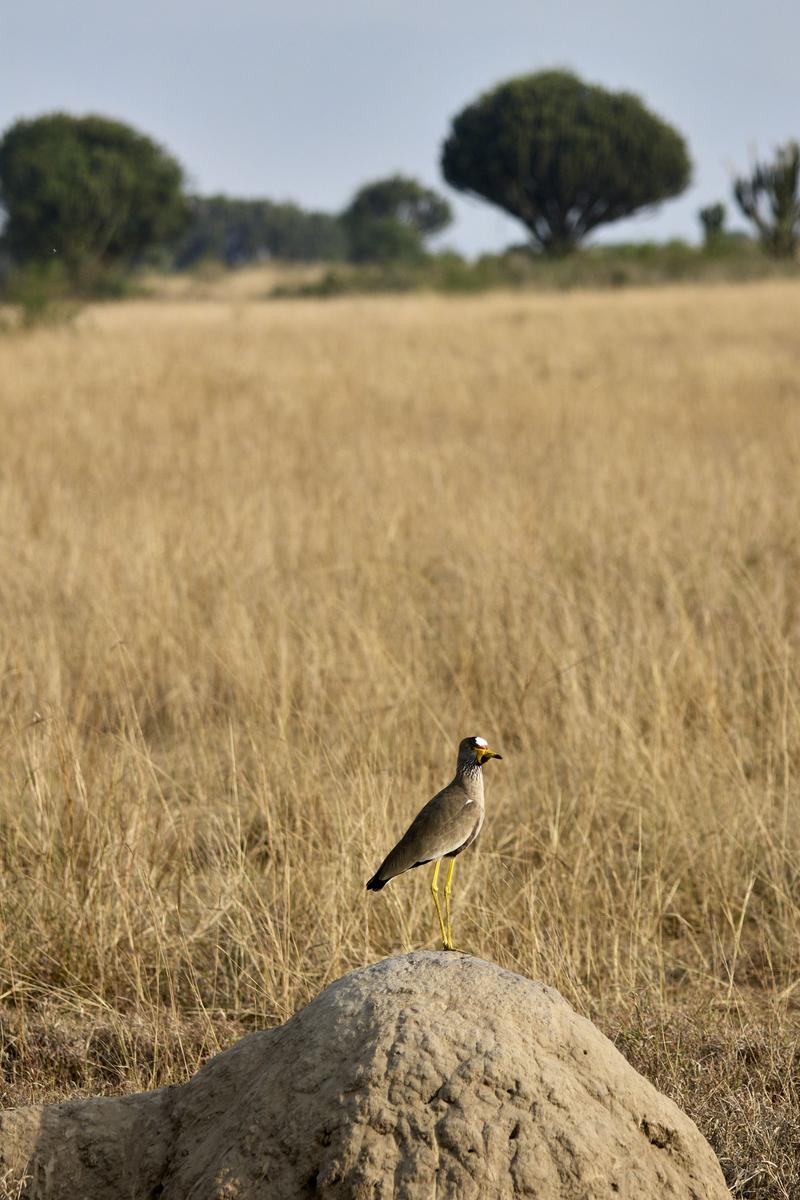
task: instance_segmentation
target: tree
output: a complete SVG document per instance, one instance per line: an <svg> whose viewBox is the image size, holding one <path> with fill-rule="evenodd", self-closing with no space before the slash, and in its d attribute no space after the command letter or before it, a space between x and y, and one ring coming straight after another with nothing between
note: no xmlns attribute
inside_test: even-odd
<svg viewBox="0 0 800 1200"><path fill-rule="evenodd" d="M756 163L749 176L737 178L734 184L734 196L744 215L755 224L762 244L767 251L777 257L794 257L800 237L800 144L791 140L784 146L778 148L773 163Z"/></svg>
<svg viewBox="0 0 800 1200"><path fill-rule="evenodd" d="M526 225L535 243L547 254L562 255L572 251L591 230L683 192L690 179L690 163L684 139L676 130L647 110L636 96L587 84L568 71L552 70L512 79L480 97L455 117L442 151L442 172L449 185L494 203Z"/></svg>
<svg viewBox="0 0 800 1200"><path fill-rule="evenodd" d="M721 203L716 203L700 209L698 213L698 217L703 228L704 242L707 249L718 245L723 237L726 212L725 205Z"/></svg>
<svg viewBox="0 0 800 1200"><path fill-rule="evenodd" d="M348 237L350 258L355 262L412 260L424 255L424 239L444 229L452 221L452 210L447 200L434 190L426 188L415 179L394 175L365 185L354 196L341 218Z"/></svg>
<svg viewBox="0 0 800 1200"><path fill-rule="evenodd" d="M331 214L305 211L293 203L277 204L267 200L245 200L216 195L209 197L194 196L190 200L190 221L184 235L171 247L176 267L182 269L204 259L216 259L233 267L268 258L275 258L287 261L324 261L339 260L345 257L346 237L339 220Z"/></svg>
<svg viewBox="0 0 800 1200"><path fill-rule="evenodd" d="M7 222L3 240L14 262L21 264L44 262L57 254L73 282L87 282L99 267L129 265L148 248L175 235L188 219L181 166L162 147L125 124L98 116L75 117L65 113L56 113L29 120L20 120L7 130L0 144L0 202L6 210Z"/></svg>

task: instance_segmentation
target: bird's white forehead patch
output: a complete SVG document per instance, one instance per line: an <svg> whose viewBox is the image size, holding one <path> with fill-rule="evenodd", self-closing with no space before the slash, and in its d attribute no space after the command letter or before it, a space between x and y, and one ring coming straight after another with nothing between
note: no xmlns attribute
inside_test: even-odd
<svg viewBox="0 0 800 1200"><path fill-rule="evenodd" d="M475 737L474 741L477 746L485 749L488 745L487 741L481 737Z"/></svg>

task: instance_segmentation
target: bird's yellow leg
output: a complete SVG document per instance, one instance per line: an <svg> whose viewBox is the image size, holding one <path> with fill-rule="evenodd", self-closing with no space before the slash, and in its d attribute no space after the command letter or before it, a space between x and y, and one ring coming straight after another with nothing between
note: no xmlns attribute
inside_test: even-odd
<svg viewBox="0 0 800 1200"><path fill-rule="evenodd" d="M451 950L455 949L453 942L451 916L451 909L450 902L452 886L452 879L456 860L453 858L450 862L446 878L444 891L445 895L446 925L447 926L446 933L445 948Z"/></svg>
<svg viewBox="0 0 800 1200"><path fill-rule="evenodd" d="M439 923L442 939L444 949L448 949L448 939L444 921L441 910L438 892L438 879L440 867L440 860L437 860L435 864L431 886L431 889Z"/></svg>

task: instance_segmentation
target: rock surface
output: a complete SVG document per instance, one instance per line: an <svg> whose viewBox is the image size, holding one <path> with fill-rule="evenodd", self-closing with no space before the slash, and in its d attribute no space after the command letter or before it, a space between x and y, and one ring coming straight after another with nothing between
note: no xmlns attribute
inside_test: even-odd
<svg viewBox="0 0 800 1200"><path fill-rule="evenodd" d="M254 1200L315 1197L319 1200L534 1197L538 1200L670 1200L720 1200L729 1196L716 1157L691 1120L634 1071L612 1044L553 990L468 955L416 952L355 971L334 983L282 1027L250 1035L214 1058L186 1085L119 1099L96 1099L0 1114L0 1173L7 1186L27 1174L26 1196L39 1200Z"/></svg>

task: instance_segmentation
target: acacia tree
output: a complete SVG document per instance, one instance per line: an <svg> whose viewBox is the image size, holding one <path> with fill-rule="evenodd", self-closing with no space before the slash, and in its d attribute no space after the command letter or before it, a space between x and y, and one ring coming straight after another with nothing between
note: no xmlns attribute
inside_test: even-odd
<svg viewBox="0 0 800 1200"><path fill-rule="evenodd" d="M445 179L452 187L487 199L524 223L538 247L547 254L562 255L572 251L591 230L683 192L690 179L690 163L684 139L675 129L647 110L637 97L627 92L616 93L585 83L568 71L552 70L512 79L480 97L454 118L440 158Z"/></svg>
<svg viewBox="0 0 800 1200"><path fill-rule="evenodd" d="M347 233L351 259L356 262L420 258L424 252L424 239L444 229L452 221L452 210L447 200L434 190L427 188L415 179L399 175L367 183L358 191L342 214L341 221Z"/></svg>
<svg viewBox="0 0 800 1200"><path fill-rule="evenodd" d="M3 241L13 260L20 264L43 262L56 254L74 282L86 281L97 267L129 264L148 248L177 234L188 217L181 166L162 147L127 125L99 116L75 117L65 113L56 113L29 120L20 120L8 129L0 143L0 202L8 215Z"/></svg>
<svg viewBox="0 0 800 1200"><path fill-rule="evenodd" d="M749 176L737 178L734 184L734 196L744 215L755 224L762 244L767 251L777 257L791 257L795 254L800 236L800 144L791 141L777 150L774 162L756 164Z"/></svg>

